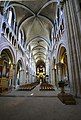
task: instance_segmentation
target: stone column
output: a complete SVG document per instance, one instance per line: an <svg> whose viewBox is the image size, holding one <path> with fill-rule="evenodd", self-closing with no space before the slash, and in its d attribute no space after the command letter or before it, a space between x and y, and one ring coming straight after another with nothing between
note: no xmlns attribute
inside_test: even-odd
<svg viewBox="0 0 81 120"><path fill-rule="evenodd" d="M24 70L23 69L19 71L19 75L20 73L19 78L20 84L23 84L24 76Z"/></svg>
<svg viewBox="0 0 81 120"><path fill-rule="evenodd" d="M55 87L55 69L53 67L52 72L52 83Z"/></svg>
<svg viewBox="0 0 81 120"><path fill-rule="evenodd" d="M52 79L51 75L52 73L51 64L49 60L49 75L48 82L51 83Z"/></svg>
<svg viewBox="0 0 81 120"><path fill-rule="evenodd" d="M31 68L29 68L29 81L27 82L31 83L32 81L32 79Z"/></svg>
<svg viewBox="0 0 81 120"><path fill-rule="evenodd" d="M80 74L81 70L81 59L80 55L81 51L81 47L79 41L78 31L76 18L77 18L75 14L75 10L73 9L75 9L74 5L73 0L68 1L66 0L66 2L64 4L64 10L65 14L66 26L67 34L68 48L69 52L68 50L68 57L67 55L68 59L68 63L69 73L70 82L71 92L76 96L80 96L81 94L80 86L81 82L80 83L81 77L81 72Z"/></svg>
<svg viewBox="0 0 81 120"><path fill-rule="evenodd" d="M50 82L49 81L49 60L47 60L46 63L46 75L48 75L48 77L46 77L46 81Z"/></svg>
<svg viewBox="0 0 81 120"><path fill-rule="evenodd" d="M59 65L58 68L58 76L59 74L58 78L59 76L59 80L60 82L62 78L61 77L61 69Z"/></svg>
<svg viewBox="0 0 81 120"><path fill-rule="evenodd" d="M12 84L15 88L16 84L16 64L13 64L13 71L12 75L13 73L13 79Z"/></svg>
<svg viewBox="0 0 81 120"><path fill-rule="evenodd" d="M62 76L63 68L63 63L60 62L58 63L57 64L58 69L59 81L63 80L63 74Z"/></svg>
<svg viewBox="0 0 81 120"><path fill-rule="evenodd" d="M3 17L1 13L2 11L0 9L0 38L1 38L2 26L2 19ZM1 7L1 6L0 5L0 7Z"/></svg>

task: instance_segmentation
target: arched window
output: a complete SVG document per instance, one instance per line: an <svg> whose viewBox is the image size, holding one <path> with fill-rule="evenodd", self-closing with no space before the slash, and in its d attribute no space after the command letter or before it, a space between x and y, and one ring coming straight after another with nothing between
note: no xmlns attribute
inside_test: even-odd
<svg viewBox="0 0 81 120"><path fill-rule="evenodd" d="M19 30L19 33L18 40L21 45L22 34L21 36L21 30Z"/></svg>
<svg viewBox="0 0 81 120"><path fill-rule="evenodd" d="M58 7L57 16L57 22L59 27L60 18L59 15L59 11L60 11Z"/></svg>
<svg viewBox="0 0 81 120"><path fill-rule="evenodd" d="M19 34L18 38L19 44L21 44L24 48L25 44L25 39L24 32L21 28L21 30L19 30Z"/></svg>
<svg viewBox="0 0 81 120"><path fill-rule="evenodd" d="M2 26L2 29L4 33L6 28L6 23L4 22Z"/></svg>
<svg viewBox="0 0 81 120"><path fill-rule="evenodd" d="M9 25L15 32L15 23L16 19L15 21L16 18L14 8L9 8L7 12L7 17L8 15L7 20Z"/></svg>
<svg viewBox="0 0 81 120"><path fill-rule="evenodd" d="M11 27L12 19L12 10L9 10L8 21L8 23Z"/></svg>
<svg viewBox="0 0 81 120"><path fill-rule="evenodd" d="M62 18L62 30L64 30L64 20Z"/></svg>
<svg viewBox="0 0 81 120"><path fill-rule="evenodd" d="M52 42L52 46L54 42L54 29L52 28L51 36Z"/></svg>

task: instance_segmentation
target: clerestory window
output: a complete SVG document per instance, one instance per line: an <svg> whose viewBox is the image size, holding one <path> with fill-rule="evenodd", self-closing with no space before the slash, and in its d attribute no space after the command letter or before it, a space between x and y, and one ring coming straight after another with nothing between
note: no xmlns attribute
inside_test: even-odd
<svg viewBox="0 0 81 120"><path fill-rule="evenodd" d="M11 27L12 19L12 12L13 11L9 10L8 21L8 23Z"/></svg>

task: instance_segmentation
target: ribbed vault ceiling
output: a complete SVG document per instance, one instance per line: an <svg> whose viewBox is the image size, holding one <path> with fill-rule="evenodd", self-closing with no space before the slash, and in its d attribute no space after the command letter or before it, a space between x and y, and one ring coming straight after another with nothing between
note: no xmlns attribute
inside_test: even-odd
<svg viewBox="0 0 81 120"><path fill-rule="evenodd" d="M33 55L35 60L37 61L41 59L45 61L46 58L48 53L48 48L50 44L50 40L51 32L53 27L53 23L56 16L57 6L57 0L23 0L19 1L17 0L15 1L13 0L8 3L6 2L5 6L7 7L10 6L14 6L16 14L17 23L19 27L20 28L24 29L26 36L26 43L28 47L30 45L31 50L32 54Z"/></svg>

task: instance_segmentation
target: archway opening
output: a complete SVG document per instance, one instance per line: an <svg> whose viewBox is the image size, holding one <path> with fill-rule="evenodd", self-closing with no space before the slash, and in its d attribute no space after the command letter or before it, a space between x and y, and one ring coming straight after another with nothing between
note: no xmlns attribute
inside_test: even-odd
<svg viewBox="0 0 81 120"><path fill-rule="evenodd" d="M59 81L63 80L65 82L65 86L66 86L70 87L69 76L68 66L67 57L67 52L65 47L61 47L59 54L59 61L57 65L58 67Z"/></svg>
<svg viewBox="0 0 81 120"><path fill-rule="evenodd" d="M21 80L20 82L21 79L21 75L22 67L22 61L20 60L18 60L17 65L17 78L16 85L20 85Z"/></svg>
<svg viewBox="0 0 81 120"><path fill-rule="evenodd" d="M4 92L2 91L7 90L11 88L13 83L13 56L10 51L9 49L5 49L1 52L0 59L0 92Z"/></svg>

